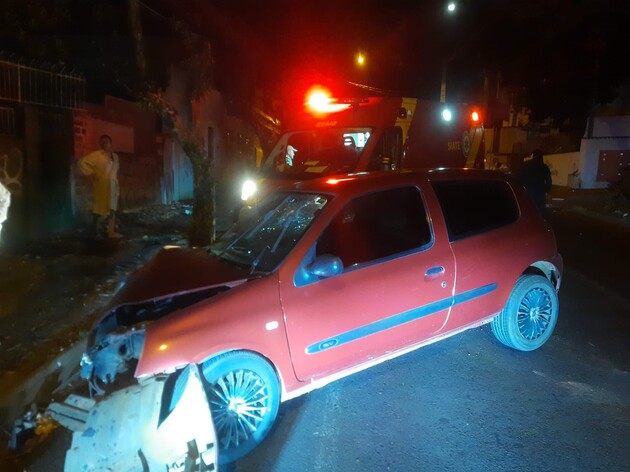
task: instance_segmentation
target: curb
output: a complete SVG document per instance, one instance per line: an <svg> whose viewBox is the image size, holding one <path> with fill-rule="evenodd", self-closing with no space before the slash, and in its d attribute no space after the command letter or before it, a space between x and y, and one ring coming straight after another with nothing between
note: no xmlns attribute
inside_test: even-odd
<svg viewBox="0 0 630 472"><path fill-rule="evenodd" d="M576 214L581 216L624 228L630 229L630 215L625 217L623 216L617 216L613 214L606 214L592 210L586 208L578 205L572 205L564 207L553 206L553 203L548 209L555 213L560 213L567 212Z"/></svg>
<svg viewBox="0 0 630 472"><path fill-rule="evenodd" d="M40 408L48 404L52 396L69 385L74 375L78 376L80 361L91 325L100 315L120 287L121 282L155 255L162 245L126 248L126 253L118 263L120 268L116 273L107 275L107 279L113 281L111 293L99 293L95 290L91 296L95 303L86 310L76 312L76 322L55 334L55 339L63 338L70 342L59 349L53 342L31 347L31 352L37 352L43 362L36 366L31 364L0 375L0 384L3 388L0 392L0 428L12 430L16 422L30 411L33 404ZM134 259L138 254L143 254L138 260Z"/></svg>
<svg viewBox="0 0 630 472"><path fill-rule="evenodd" d="M73 378L77 377L79 370L79 365L87 340L86 334L59 355L47 362L44 366L28 376L27 380L18 384L11 390L3 395L0 399L0 425L11 426L25 413L32 404L44 403L57 392L68 386Z"/></svg>

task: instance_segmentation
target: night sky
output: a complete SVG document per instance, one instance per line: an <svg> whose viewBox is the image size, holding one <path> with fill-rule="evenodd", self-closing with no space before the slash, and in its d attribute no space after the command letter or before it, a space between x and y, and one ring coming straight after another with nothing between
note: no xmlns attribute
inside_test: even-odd
<svg viewBox="0 0 630 472"><path fill-rule="evenodd" d="M168 63L182 61L201 44L210 39L215 61L211 79L219 89L235 96L252 97L254 89L264 89L269 95L292 101L309 83L320 82L341 87L349 81L424 99L438 99L443 63L447 72L447 99L455 101L478 101L485 95L512 94L517 104L530 106L539 120L550 115L559 121L587 114L594 102L607 103L620 94L616 88L630 78L630 35L626 33L630 20L630 1L621 0L460 0L456 14L446 14L446 1L351 1L169 0L50 0L44 3L34 0L3 0L6 5L0 14L4 27L0 39L0 49L5 57L18 57L36 64L64 65L87 76L91 95L102 93L133 96L147 80L138 77L130 31L129 2L137 2L151 81L162 84ZM366 65L359 69L353 60L360 51L366 56Z"/></svg>

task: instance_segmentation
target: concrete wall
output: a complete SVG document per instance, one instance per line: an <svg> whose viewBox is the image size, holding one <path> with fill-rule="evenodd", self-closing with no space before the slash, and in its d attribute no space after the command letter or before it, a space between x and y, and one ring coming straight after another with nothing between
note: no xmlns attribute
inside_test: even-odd
<svg viewBox="0 0 630 472"><path fill-rule="evenodd" d="M12 194L9 216L3 227L2 238L10 244L18 244L72 228L74 224L72 216L68 172L70 166L73 145L72 138L72 112L67 109L21 104L10 104L4 108L14 110L15 125L12 130L5 130L5 134L0 136L0 179Z"/></svg>
<svg viewBox="0 0 630 472"><path fill-rule="evenodd" d="M499 154L510 154L514 152L514 148L516 144L522 143L527 141L527 131L519 128L501 128L499 136L498 149L493 149L493 152Z"/></svg>
<svg viewBox="0 0 630 472"><path fill-rule="evenodd" d="M581 157L579 165L582 187L585 188L604 188L608 186L608 182L597 182L597 176L600 152L603 151L630 151L630 116L616 116L612 117L595 117L592 126L590 134L588 125L581 143Z"/></svg>
<svg viewBox="0 0 630 472"><path fill-rule="evenodd" d="M193 176L192 165L189 158L183 151L177 142L172 137L168 136L164 139L164 147L163 187L165 191L163 195L162 203L170 203L174 201L188 200L193 198Z"/></svg>
<svg viewBox="0 0 630 472"><path fill-rule="evenodd" d="M550 154L550 149L565 149L570 146L564 137L560 136L540 142L527 141L525 134L516 129L504 128L500 129L500 140L487 133L486 139L491 139L494 145L489 150L495 151L487 154L486 165L492 167L494 159L504 153L516 152L524 155L529 153L534 147L542 147L545 154L545 161L551 170L553 185L568 186L574 188L606 188L609 184L605 182L597 181L600 153L606 151L626 151L630 153L630 116L619 116L615 117L595 117L590 135L588 135L588 124L584 139L580 140L580 151ZM507 162L514 172L519 168L513 163Z"/></svg>
<svg viewBox="0 0 630 472"><path fill-rule="evenodd" d="M2 224L9 216L11 203L23 197L23 192L24 144L22 139L15 136L6 136L0 136L0 247L3 245L4 233L2 229ZM8 220L4 227L8 227Z"/></svg>
<svg viewBox="0 0 630 472"><path fill-rule="evenodd" d="M580 170L583 188L607 188L608 182L597 182L597 176L600 151L630 151L630 136L626 137L606 138L582 139ZM630 134L630 127L628 131Z"/></svg>
<svg viewBox="0 0 630 472"><path fill-rule="evenodd" d="M215 183L216 225L223 230L231 222L233 210L240 201L240 192L244 173L242 169L250 162L254 166L256 157L256 143L260 143L254 131L243 121L229 114L225 97L218 90L210 89L190 102L191 84L196 83L195 78L190 76L190 72L172 67L170 74L170 81L164 95L166 102L178 112L178 116L186 127L192 130L200 138L209 157L213 159L213 172ZM190 160L173 137L165 133L163 178L167 191L164 196L166 202L193 198L193 175Z"/></svg>
<svg viewBox="0 0 630 472"><path fill-rule="evenodd" d="M553 185L564 186L568 186L576 189L579 185L575 177L571 176L575 171L579 169L579 164L581 160L581 152L571 152L567 153L546 155L544 159L551 172L552 180Z"/></svg>

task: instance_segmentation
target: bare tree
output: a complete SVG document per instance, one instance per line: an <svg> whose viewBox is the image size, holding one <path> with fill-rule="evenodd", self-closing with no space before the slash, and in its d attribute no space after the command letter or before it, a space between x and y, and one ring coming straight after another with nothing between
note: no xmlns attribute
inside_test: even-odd
<svg viewBox="0 0 630 472"><path fill-rule="evenodd" d="M163 88L150 85L147 75L148 68L144 50L142 27L137 0L129 0L129 23L135 46L135 54L138 70L146 85L146 91L141 92L141 101L151 110L161 117L162 121L191 162L193 173L193 209L191 225L189 229L189 245L194 246L205 246L212 242L214 231L214 221L215 211L213 165L210 154L204 145L204 139L196 129L192 118L184 114L173 104L168 102ZM192 32L184 22L173 20L172 27L181 37L185 59L181 61L186 71L187 84L184 88L184 103L190 104L211 89L212 73L212 49L208 39ZM181 102L177 106L183 106Z"/></svg>
<svg viewBox="0 0 630 472"><path fill-rule="evenodd" d="M189 231L189 242L191 246L205 246L211 242L214 229L214 191L213 164L204 146L203 138L197 133L189 120L183 118L165 99L163 90L146 93L144 102L151 110L158 114L184 152L190 159L193 171L193 209L191 225Z"/></svg>

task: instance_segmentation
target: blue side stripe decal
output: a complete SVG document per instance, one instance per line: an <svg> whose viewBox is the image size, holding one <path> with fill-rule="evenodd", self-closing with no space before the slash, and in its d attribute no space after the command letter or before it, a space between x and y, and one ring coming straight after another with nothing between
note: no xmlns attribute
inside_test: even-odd
<svg viewBox="0 0 630 472"><path fill-rule="evenodd" d="M450 306L459 304L487 294L493 291L497 288L497 283L493 283L457 295L453 297L449 297L390 317L341 334L333 338L329 338L320 342L308 346L305 351L308 354L313 354L383 331L418 319L448 308Z"/></svg>

